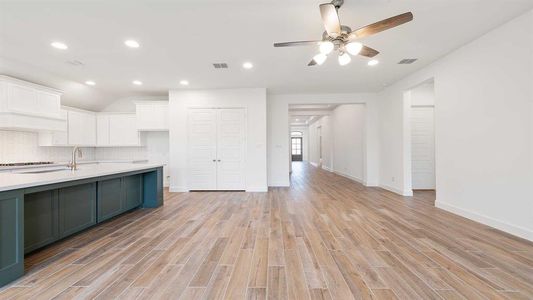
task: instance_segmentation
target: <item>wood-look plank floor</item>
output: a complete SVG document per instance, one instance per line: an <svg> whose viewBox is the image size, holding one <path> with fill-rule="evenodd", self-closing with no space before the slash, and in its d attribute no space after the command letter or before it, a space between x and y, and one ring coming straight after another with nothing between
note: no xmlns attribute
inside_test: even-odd
<svg viewBox="0 0 533 300"><path fill-rule="evenodd" d="M276 299L501 299L533 299L533 244L432 207L432 192L419 192L412 198L398 196L378 188L368 188L344 178L315 168L303 163L295 163L291 188L273 188L267 193L165 193L165 206L155 210L137 210L26 257L26 276L0 290L0 299Z"/></svg>

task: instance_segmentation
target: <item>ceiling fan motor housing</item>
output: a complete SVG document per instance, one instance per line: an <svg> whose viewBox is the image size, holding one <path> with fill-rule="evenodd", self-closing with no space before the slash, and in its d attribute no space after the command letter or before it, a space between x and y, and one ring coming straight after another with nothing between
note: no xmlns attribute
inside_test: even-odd
<svg viewBox="0 0 533 300"><path fill-rule="evenodd" d="M344 0L332 0L331 3L332 4L338 9L344 4Z"/></svg>

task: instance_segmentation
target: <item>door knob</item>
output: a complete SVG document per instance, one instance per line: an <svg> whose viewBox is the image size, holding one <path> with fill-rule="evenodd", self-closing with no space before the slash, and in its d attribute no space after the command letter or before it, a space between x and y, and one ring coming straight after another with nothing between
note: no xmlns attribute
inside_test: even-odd
<svg viewBox="0 0 533 300"><path fill-rule="evenodd" d="M219 159L216 161L221 162L221 160Z"/></svg>
<svg viewBox="0 0 533 300"><path fill-rule="evenodd" d="M211 161L215 162L218 160L214 159Z"/></svg>

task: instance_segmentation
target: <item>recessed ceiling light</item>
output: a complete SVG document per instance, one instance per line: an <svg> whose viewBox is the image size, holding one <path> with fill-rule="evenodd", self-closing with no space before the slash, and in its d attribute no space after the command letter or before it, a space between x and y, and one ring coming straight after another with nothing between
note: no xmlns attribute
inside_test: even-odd
<svg viewBox="0 0 533 300"><path fill-rule="evenodd" d="M59 42L55 41L57 42L53 42L52 41L51 46L57 49L65 50L69 48L68 47L65 43Z"/></svg>
<svg viewBox="0 0 533 300"><path fill-rule="evenodd" d="M138 80L134 80L132 83L135 85L142 85L143 83L142 82Z"/></svg>
<svg viewBox="0 0 533 300"><path fill-rule="evenodd" d="M86 86L87 85L94 86L96 83L94 81L88 80L89 81L85 81Z"/></svg>
<svg viewBox="0 0 533 300"><path fill-rule="evenodd" d="M127 46L131 48L139 48L140 46L140 45L137 41L133 40L127 40L123 43Z"/></svg>
<svg viewBox="0 0 533 300"><path fill-rule="evenodd" d="M251 69L253 68L253 64L250 62L246 62L242 64L243 68L247 69Z"/></svg>
<svg viewBox="0 0 533 300"><path fill-rule="evenodd" d="M184 86L189 85L189 81L185 80L181 80L179 83L181 84L179 85L186 85Z"/></svg>
<svg viewBox="0 0 533 300"><path fill-rule="evenodd" d="M299 121L299 119L294 119L297 121Z"/></svg>
<svg viewBox="0 0 533 300"><path fill-rule="evenodd" d="M369 62L368 60L368 65L370 66L374 66L380 63L379 62L378 60L370 60Z"/></svg>

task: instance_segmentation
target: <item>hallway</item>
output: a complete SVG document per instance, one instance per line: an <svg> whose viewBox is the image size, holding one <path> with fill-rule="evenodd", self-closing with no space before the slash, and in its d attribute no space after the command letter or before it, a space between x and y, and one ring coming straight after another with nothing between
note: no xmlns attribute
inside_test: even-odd
<svg viewBox="0 0 533 300"><path fill-rule="evenodd" d="M153 299L340 299L363 298L388 299L494 299L501 298L524 299L533 297L533 244L435 208L432 204L433 193L417 194L415 198L402 197L378 188L368 188L343 177L315 168L304 162L293 163L292 188L271 188L268 193L215 192L167 193L164 207L154 210L137 210L31 255L27 257L26 276L0 291L0 299L94 298Z"/></svg>

